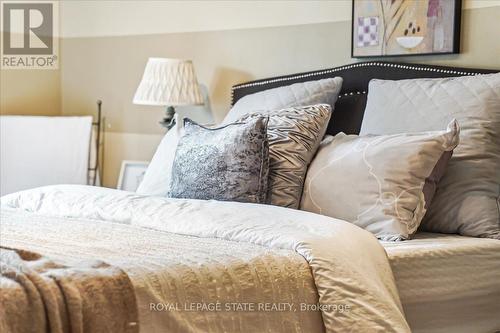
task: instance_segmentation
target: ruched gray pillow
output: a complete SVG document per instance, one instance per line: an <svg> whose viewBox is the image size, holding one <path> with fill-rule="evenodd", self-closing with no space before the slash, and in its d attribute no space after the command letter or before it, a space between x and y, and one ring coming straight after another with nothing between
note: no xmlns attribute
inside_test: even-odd
<svg viewBox="0 0 500 333"><path fill-rule="evenodd" d="M239 120L245 122L265 116L269 117L268 129L269 151L269 173L268 202L271 204L295 209L299 207L306 171L326 131L331 115L331 107L325 104L283 109L278 111L265 111L245 116Z"/></svg>
<svg viewBox="0 0 500 333"><path fill-rule="evenodd" d="M247 121L230 124L220 128L206 128L188 119L184 121L184 135L180 138L173 163L169 197L212 200L233 201L256 203L265 203L267 198L269 152L267 134L268 117L256 117Z"/></svg>

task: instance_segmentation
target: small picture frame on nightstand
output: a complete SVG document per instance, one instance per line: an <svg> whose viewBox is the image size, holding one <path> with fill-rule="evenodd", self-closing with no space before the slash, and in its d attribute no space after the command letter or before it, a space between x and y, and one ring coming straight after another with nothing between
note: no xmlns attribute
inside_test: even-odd
<svg viewBox="0 0 500 333"><path fill-rule="evenodd" d="M126 191L135 192L142 181L147 168L150 162L146 161L141 161L124 160L122 163L118 181L117 189Z"/></svg>

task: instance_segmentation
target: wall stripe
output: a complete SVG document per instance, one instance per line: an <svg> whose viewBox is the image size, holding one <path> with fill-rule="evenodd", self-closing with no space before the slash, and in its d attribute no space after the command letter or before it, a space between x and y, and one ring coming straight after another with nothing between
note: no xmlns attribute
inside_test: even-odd
<svg viewBox="0 0 500 333"><path fill-rule="evenodd" d="M61 29L63 37L83 37L116 36L207 31L230 30L306 24L349 20L351 13L351 0L319 1L281 1L269 0L267 1L66 1L61 4Z"/></svg>
<svg viewBox="0 0 500 333"><path fill-rule="evenodd" d="M347 21L351 19L351 0L326 0L278 1L274 0L258 1L239 0L205 1L169 1L123 0L119 1L103 0L99 1L85 0L74 0L70 1L62 1L60 6L61 16L61 33L63 38L140 35L208 31L260 28ZM469 9L500 6L500 0L463 0L463 9Z"/></svg>

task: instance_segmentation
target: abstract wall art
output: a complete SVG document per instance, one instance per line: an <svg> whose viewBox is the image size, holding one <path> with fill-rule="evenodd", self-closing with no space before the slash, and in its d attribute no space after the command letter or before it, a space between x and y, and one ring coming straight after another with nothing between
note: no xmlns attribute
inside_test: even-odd
<svg viewBox="0 0 500 333"><path fill-rule="evenodd" d="M411 55L459 53L461 9L461 0L353 0L352 11L352 57L406 56Z"/></svg>

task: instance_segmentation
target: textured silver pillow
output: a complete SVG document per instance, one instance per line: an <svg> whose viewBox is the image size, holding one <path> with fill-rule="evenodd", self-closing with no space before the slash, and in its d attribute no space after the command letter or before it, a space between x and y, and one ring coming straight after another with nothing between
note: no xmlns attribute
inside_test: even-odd
<svg viewBox="0 0 500 333"><path fill-rule="evenodd" d="M446 131L378 136L363 136L339 134L334 137L329 136L323 142L307 173L301 205L301 209L349 221L371 232L383 240L399 240L406 239L416 231L432 199L436 184L443 174L452 151L457 146L459 139L458 123L452 122Z"/></svg>
<svg viewBox="0 0 500 333"><path fill-rule="evenodd" d="M266 203L267 189L269 153L267 134L268 117L257 117L244 123L233 123L220 128L205 128L188 119L184 121L184 135L180 138L173 163L170 190L168 196L176 198L235 201L257 203Z"/></svg>
<svg viewBox="0 0 500 333"><path fill-rule="evenodd" d="M324 104L291 108L271 112L257 113L243 117L240 121L247 121L265 116L269 117L268 129L269 151L269 169L268 200L270 204L292 208L298 208L302 194L303 184L308 165L316 152L325 133L331 114L331 106Z"/></svg>
<svg viewBox="0 0 500 333"><path fill-rule="evenodd" d="M446 233L459 233L466 236L487 237L500 239L500 74L493 74L441 79L387 80L372 80L369 85L368 100L360 134L389 134L407 132L438 130L453 118L457 119L461 129L461 143L455 150L444 176L439 183L433 202L421 225L421 230Z"/></svg>
<svg viewBox="0 0 500 333"><path fill-rule="evenodd" d="M320 104L328 104L333 109L339 93L341 89L343 80L341 77L334 77L325 79L302 82L266 90L242 97L232 108L226 116L223 123L230 123L248 114L269 112L286 108Z"/></svg>

